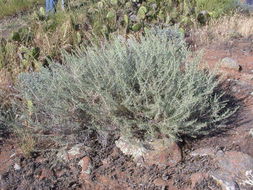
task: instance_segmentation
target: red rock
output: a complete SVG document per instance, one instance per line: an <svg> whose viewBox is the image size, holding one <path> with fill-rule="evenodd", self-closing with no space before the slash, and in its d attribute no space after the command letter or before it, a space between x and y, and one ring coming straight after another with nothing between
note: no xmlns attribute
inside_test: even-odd
<svg viewBox="0 0 253 190"><path fill-rule="evenodd" d="M158 178L154 180L153 183L157 186L166 186L167 184L167 182L160 178Z"/></svg>
<svg viewBox="0 0 253 190"><path fill-rule="evenodd" d="M78 164L80 165L82 169L81 173L83 173L90 174L92 169L91 159L87 156L86 156L80 160Z"/></svg>
<svg viewBox="0 0 253 190"><path fill-rule="evenodd" d="M79 180L80 179L83 181L89 181L90 179L90 175L85 173L81 173L79 176Z"/></svg>
<svg viewBox="0 0 253 190"><path fill-rule="evenodd" d="M202 181L203 179L208 177L208 174L206 173L196 173L192 174L190 178L191 178L191 188L194 188L197 183Z"/></svg>
<svg viewBox="0 0 253 190"><path fill-rule="evenodd" d="M168 141L158 140L154 142L153 141L152 145L154 149L151 151L150 151L144 155L144 160L145 164L152 165L154 164L160 166L174 166L182 160L182 155L180 147L174 142L172 141Z"/></svg>
<svg viewBox="0 0 253 190"><path fill-rule="evenodd" d="M52 171L48 169L43 168L39 177L39 180L47 179L51 179L54 175Z"/></svg>
<svg viewBox="0 0 253 190"><path fill-rule="evenodd" d="M104 189L102 190L106 189L110 189L114 190L115 188L115 190L122 189L128 189L128 187L126 185L122 184L117 180L110 179L112 178L110 176L106 176L102 175L104 176L100 176L97 178L98 184L100 184L103 186L98 189L102 189L100 190Z"/></svg>

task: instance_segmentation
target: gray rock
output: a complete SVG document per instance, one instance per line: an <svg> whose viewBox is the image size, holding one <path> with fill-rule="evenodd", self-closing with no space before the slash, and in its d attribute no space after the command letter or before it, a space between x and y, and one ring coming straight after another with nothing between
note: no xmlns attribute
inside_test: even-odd
<svg viewBox="0 0 253 190"><path fill-rule="evenodd" d="M80 167L81 165L82 170L81 173L86 174L91 174L92 169L93 167L91 161L91 159L87 156L86 156L80 160L78 164Z"/></svg>
<svg viewBox="0 0 253 190"><path fill-rule="evenodd" d="M199 156L209 156L214 157L216 153L217 152L213 149L215 148L201 148L199 149L195 150L189 154L194 157Z"/></svg>
<svg viewBox="0 0 253 190"><path fill-rule="evenodd" d="M84 145L82 144L77 144L75 145L67 152L68 154L68 156L70 160L72 159L81 157L85 155L85 152L80 149L84 148Z"/></svg>
<svg viewBox="0 0 253 190"><path fill-rule="evenodd" d="M63 149L59 150L59 151L56 156L57 156L58 159L62 161L68 161L69 160L68 157L67 151L64 149Z"/></svg>
<svg viewBox="0 0 253 190"><path fill-rule="evenodd" d="M121 137L120 139L115 142L117 147L121 150L124 154L132 156L135 162L140 165L147 165L149 166L154 164L160 166L160 167L169 166L175 166L177 163L181 161L182 157L181 149L179 147L175 142L169 139L158 139L151 142L147 142L147 143L132 141L128 139Z"/></svg>
<svg viewBox="0 0 253 190"><path fill-rule="evenodd" d="M233 179L229 173L219 170L217 171L216 171L210 174L211 177L216 181L217 181L217 183L221 185L223 190L240 190L239 186Z"/></svg>
<svg viewBox="0 0 253 190"><path fill-rule="evenodd" d="M216 180L223 188L225 190L235 190L244 189L242 185L241 184L248 179L247 175L246 175L248 171L253 171L253 158L250 156L241 152L232 151L221 154L220 155L216 154L215 161L219 167L219 170L214 171L210 174L212 178Z"/></svg>
<svg viewBox="0 0 253 190"><path fill-rule="evenodd" d="M221 66L225 68L232 69L239 71L242 69L241 67L236 60L233 59L228 57L224 57L226 58L223 58L221 62Z"/></svg>

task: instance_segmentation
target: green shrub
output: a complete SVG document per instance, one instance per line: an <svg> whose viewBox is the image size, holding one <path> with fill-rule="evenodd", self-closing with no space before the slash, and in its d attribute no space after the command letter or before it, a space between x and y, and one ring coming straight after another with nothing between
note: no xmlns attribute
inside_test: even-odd
<svg viewBox="0 0 253 190"><path fill-rule="evenodd" d="M61 51L64 50L70 52L81 45L89 45L91 40L99 42L105 38L108 40L113 33L119 33L123 35L127 35L133 33L137 33L155 25L163 26L168 25L179 24L180 28L185 31L197 23L207 24L209 20L209 13L213 15L226 13L229 10L233 9L233 0L212 1L200 0L191 1L187 0L145 0L127 1L123 0L119 1L101 0L70 0L67 11L61 11L58 8L56 13L47 17L45 11L42 7L31 15L27 21L28 25L13 32L12 36L8 41L6 47L0 47L0 70L3 68L9 70L14 76L21 71L34 70L38 69L43 65L48 65L47 57L61 62ZM32 57L30 51L39 47L40 49L38 57ZM31 4L36 0L19 0L20 4L27 2ZM8 0L9 4L17 2L15 0ZM11 51L18 52L15 57ZM41 0L36 1L41 2Z"/></svg>
<svg viewBox="0 0 253 190"><path fill-rule="evenodd" d="M0 87L0 138L1 140L1 135L3 135L6 131L10 132L12 128L11 127L12 123L14 122L14 118L15 116L14 111L12 106L13 98L10 91L7 89Z"/></svg>
<svg viewBox="0 0 253 190"><path fill-rule="evenodd" d="M228 102L222 101L223 93L216 91L218 84L214 74L199 69L199 59L192 59L181 34L174 29L158 30L154 29L145 33L139 40L132 37L126 40L120 37L114 37L112 43L106 43L101 47L96 46L90 47L75 56L65 55L66 65L52 64L49 70L45 68L38 72L21 74L19 78L19 87L21 95L25 101L20 113L22 123L26 122L31 128L42 129L53 132L58 132L65 134L72 134L85 124L88 128L94 126L102 130L110 130L110 126L116 126L121 135L140 138L146 140L163 136L179 139L183 136L196 137L216 129L215 124L229 117L233 112L226 108ZM206 128L211 126L210 130L206 132Z"/></svg>

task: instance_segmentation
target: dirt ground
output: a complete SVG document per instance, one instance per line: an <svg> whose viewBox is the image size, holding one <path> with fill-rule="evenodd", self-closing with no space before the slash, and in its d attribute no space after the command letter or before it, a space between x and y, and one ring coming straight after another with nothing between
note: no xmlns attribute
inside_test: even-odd
<svg viewBox="0 0 253 190"><path fill-rule="evenodd" d="M253 125L253 38L243 38L224 43L218 43L203 47L204 51L204 59L209 65L214 66L224 57L229 57L235 59L241 66L241 71L237 71L232 69L220 68L219 70L226 80L230 88L230 94L239 100L240 108L234 121L226 126L228 130L221 133L195 140L188 140L180 145L183 153L183 160L175 166L171 167L166 167L148 166L150 167L139 166L129 157L124 155L115 145L114 141L119 138L116 134L110 134L102 136L93 131L83 131L76 139L76 144L81 143L84 148L83 152L92 164L92 169L90 173L85 173L81 174L81 167L77 164L83 155L77 157L68 161L59 159L60 150L50 150L42 152L37 152L28 158L24 157L21 153L19 144L11 135L1 141L0 150L0 189L2 190L51 189L63 190L67 189L102 190L115 190L119 189L134 190L159 190L163 189L174 190L218 190L223 188L220 185L206 174L219 168L214 160L209 156L193 157L190 153L197 149L206 148L212 148L218 151L236 151L245 153L253 157L253 137L248 134Z"/></svg>

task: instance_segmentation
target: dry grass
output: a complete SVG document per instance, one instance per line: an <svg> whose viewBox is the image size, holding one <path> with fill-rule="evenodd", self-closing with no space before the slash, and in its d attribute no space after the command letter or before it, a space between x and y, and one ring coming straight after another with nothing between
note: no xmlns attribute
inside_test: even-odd
<svg viewBox="0 0 253 190"><path fill-rule="evenodd" d="M0 0L0 19L4 17L5 16L9 16L21 11L25 10L30 8L36 4L40 4L44 2L44 0Z"/></svg>
<svg viewBox="0 0 253 190"><path fill-rule="evenodd" d="M195 44L199 46L209 44L215 41L223 42L229 40L233 38L241 37L245 37L246 38L252 35L253 35L253 16L249 14L250 15L240 14L242 13L238 13L231 16L225 16L217 20L212 20L209 25L203 27L192 29L191 33L191 37Z"/></svg>

